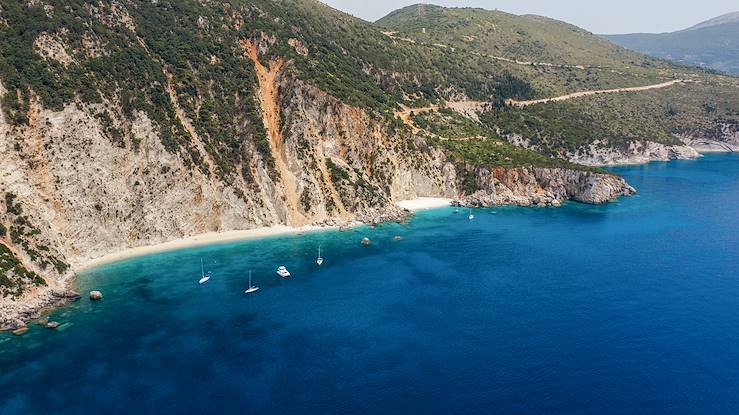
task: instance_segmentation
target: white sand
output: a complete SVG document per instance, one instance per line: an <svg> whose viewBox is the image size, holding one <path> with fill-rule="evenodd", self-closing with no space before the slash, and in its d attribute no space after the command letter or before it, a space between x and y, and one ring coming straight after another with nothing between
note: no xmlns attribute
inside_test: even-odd
<svg viewBox="0 0 739 415"><path fill-rule="evenodd" d="M415 199L396 202L399 207L412 211L417 211L426 210L444 207L449 207L454 199L443 198L425 197Z"/></svg>
<svg viewBox="0 0 739 415"><path fill-rule="evenodd" d="M324 226L307 226L296 228L283 225L277 225L275 226L258 228L247 230L241 230L222 232L212 232L186 238L179 239L159 244L132 248L127 249L87 261L81 267L75 267L75 271L79 271L108 263L145 255L177 250L186 248L234 241L258 239L274 236L295 234L314 231L334 229L339 228Z"/></svg>

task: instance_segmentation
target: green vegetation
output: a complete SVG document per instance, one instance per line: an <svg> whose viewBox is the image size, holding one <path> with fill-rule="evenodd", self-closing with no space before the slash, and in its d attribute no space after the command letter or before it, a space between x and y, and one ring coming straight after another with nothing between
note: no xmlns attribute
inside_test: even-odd
<svg viewBox="0 0 739 415"><path fill-rule="evenodd" d="M634 141L649 141L672 145L681 144L676 135L696 131L700 131L709 136L718 135L715 129L722 123L737 124L738 120L735 108L739 108L739 99L729 78L720 78L697 84L682 85L666 89L624 94L603 95L567 101L537 105L522 109L506 108L492 111L481 115L481 121L488 126L499 128L502 134L519 134L546 155L560 156L588 145L596 139L606 141L610 147L624 148Z"/></svg>
<svg viewBox="0 0 739 415"><path fill-rule="evenodd" d="M0 298L7 295L14 296L19 296L24 292L24 288L29 284L40 285L46 285L46 282L39 275L32 271L27 270L9 248L0 242Z"/></svg>
<svg viewBox="0 0 739 415"><path fill-rule="evenodd" d="M499 11L486 10L477 8L447 8L425 4L418 4L397 10L376 22L380 26L398 32L398 36L409 37L430 44L442 44L462 50L509 58L521 61L544 62L556 64L600 66L611 66L617 63L627 63L631 65L667 66L654 59L645 60L642 56L627 51L575 26L559 21L540 16L519 16Z"/></svg>
<svg viewBox="0 0 739 415"><path fill-rule="evenodd" d="M601 170L575 164L562 159L548 157L536 152L517 147L503 140L491 138L485 138L477 140L461 141L448 140L435 143L450 150L455 160L461 163L490 168L495 167L536 167L559 168L604 172Z"/></svg>
<svg viewBox="0 0 739 415"><path fill-rule="evenodd" d="M500 138L493 128L486 125L487 118L497 121L501 118L500 113L510 113L512 109L497 110L483 114L480 122L476 122L448 109L442 109L437 112L428 112L415 115L412 119L417 126L437 136L430 141L435 145L447 149L452 155L454 161L459 165L464 166L465 172L469 166L476 166L488 168L497 167L536 167L565 168L578 170L601 171L584 166L575 164L559 158L546 156L536 152L515 146ZM524 121L523 126L528 127Z"/></svg>
<svg viewBox="0 0 739 415"><path fill-rule="evenodd" d="M20 203L16 202L17 196L11 192L4 195L5 212L10 220L8 229L3 225L0 233L0 237L9 236L10 242L17 247L22 248L25 253L30 257L33 262L38 264L43 270L50 266L58 273L63 275L70 266L49 252L49 248L46 246L37 242L37 236L42 233L37 227L33 225L29 217L23 214L23 208Z"/></svg>
<svg viewBox="0 0 739 415"><path fill-rule="evenodd" d="M630 93L602 95L517 109L503 106L500 100L493 100L494 109L480 117L487 129L506 135L519 135L546 155L560 157L587 146L597 140L613 147L626 147L633 141L652 141L667 144L679 144L676 135L687 132L697 132L715 136L719 123L738 125L739 81L735 78L720 76L703 70L678 66L626 50L583 30L562 22L538 16L517 16L501 12L467 8L445 8L428 5L416 5L397 10L376 23L397 32L396 37L409 38L422 45L443 44L447 53L459 56L486 57L492 64L503 65L510 74L531 86L530 94L543 98L581 91L650 85L673 79L692 79L694 83L677 85L664 89ZM447 130L440 130L443 137L456 137L470 135L466 127L449 125L453 129L459 128L459 135ZM503 63L492 56L522 61L546 63L551 65ZM416 122L421 127L425 120L421 117Z"/></svg>
<svg viewBox="0 0 739 415"><path fill-rule="evenodd" d="M412 117L413 122L420 128L445 138L454 139L491 135L491 131L483 127L482 125L462 116L454 111L443 108L436 112L426 112L417 114Z"/></svg>
<svg viewBox="0 0 739 415"><path fill-rule="evenodd" d="M337 165L330 159L326 159L326 164L330 174L333 183L338 192L344 206L357 206L363 203L372 206L380 205L384 200L380 188L366 180L360 171L352 169L353 174L341 167ZM330 205L333 206L333 201Z"/></svg>
<svg viewBox="0 0 739 415"><path fill-rule="evenodd" d="M634 140L649 140L669 144L677 143L673 135L693 129L712 132L719 122L737 123L737 80L695 69L680 67L623 49L572 25L539 16L520 16L479 9L452 9L426 5L405 7L372 24L309 0L226 0L207 2L192 0L161 0L154 2L91 2L87 0L46 0L42 2L0 1L5 23L0 28L0 77L7 91L0 106L12 123L25 125L34 96L45 106L57 110L70 103L111 103L96 114L108 138L119 147L138 146L130 133L133 122L141 112L156 123L164 147L201 171L230 183L240 175L250 185L256 184L250 168L258 156L277 181L271 149L260 113L255 70L238 42L245 38L259 44L263 65L278 57L288 62L281 80L283 102L293 99L289 86L295 78L320 88L343 102L366 110L376 119L384 120L406 156L419 150L392 115L398 104L423 105L467 98L493 103L478 123L447 110L413 117L419 127L449 140L433 140L453 152L458 159L488 165L561 165L562 161L544 156L560 157L602 139L614 146L624 146ZM592 97L519 109L505 107L504 100L547 97L574 91L646 85L677 78L700 81L657 91ZM42 57L35 45L44 33L70 56L65 63ZM501 141L499 134L521 136L545 155L518 149ZM20 238L34 231L18 218L7 232ZM330 163L329 168L336 182L346 181L354 174ZM195 134L188 132L178 116L178 109L191 121ZM298 137L300 156L312 157ZM351 185L361 191L363 183L358 179ZM381 30L398 32L390 37Z"/></svg>

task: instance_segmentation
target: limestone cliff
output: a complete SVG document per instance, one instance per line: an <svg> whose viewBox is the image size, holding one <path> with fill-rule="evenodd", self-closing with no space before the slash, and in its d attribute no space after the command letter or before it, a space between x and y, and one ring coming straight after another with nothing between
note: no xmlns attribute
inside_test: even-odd
<svg viewBox="0 0 739 415"><path fill-rule="evenodd" d="M460 205L475 207L487 207L499 205L538 206L559 206L563 201L570 200L591 204L599 204L611 201L619 197L633 194L637 191L627 184L623 178L613 175L586 171L551 168L517 168L511 169L496 168L492 169L477 169L475 173L479 190L461 199Z"/></svg>
<svg viewBox="0 0 739 415"><path fill-rule="evenodd" d="M699 152L690 145L670 145L649 141L633 141L624 146L610 146L608 142L596 141L589 145L567 155L568 159L575 163L593 166L600 166L648 163L654 161L667 161L685 159L693 159L700 156Z"/></svg>
<svg viewBox="0 0 739 415"><path fill-rule="evenodd" d="M679 138L688 145L702 152L734 152L739 151L739 121L735 122L721 122L712 131L701 131L699 130L687 131L679 135Z"/></svg>
<svg viewBox="0 0 739 415"><path fill-rule="evenodd" d="M275 83L277 122L268 127L279 129L281 145L274 148L276 158L281 158L281 171L276 177L254 151L252 164L245 166L254 183L228 183L187 164L186 159L166 151L159 136L159 127L143 112L137 112L130 124L130 144L116 146L106 135L105 128L95 115L104 108L75 102L58 111L47 109L32 100L28 126L12 126L0 117L0 152L4 157L0 169L0 191L5 202L0 214L5 227L21 236L2 236L1 243L11 248L22 266L42 277L43 282L17 296L7 292L0 304L2 329L17 327L44 307L67 299L73 270L93 258L127 248L164 242L205 232L255 228L274 224L343 223L355 220L375 221L398 214L392 202L422 196L462 197L456 168L441 150L428 147L422 139L405 137L381 119L344 103L284 71ZM549 169L499 169L476 171L479 186L487 197L480 204L555 204L567 198L597 204L631 192L621 178L605 174ZM7 195L12 195L11 207L7 202ZM19 283L32 286L32 280Z"/></svg>
<svg viewBox="0 0 739 415"><path fill-rule="evenodd" d="M566 199L598 204L633 191L621 178L568 163L562 168L536 168L535 163L560 165L541 154L509 152L470 163L453 156L448 148L415 134L392 115L406 97L437 90L456 96L460 89L493 91L498 86L492 76L467 69L455 70L447 65L466 65L405 45L397 45L370 25L307 0L290 0L291 12L285 13L283 1L206 2L182 1L89 3L75 0L66 2L40 1L2 8L0 60L0 329L19 327L46 308L73 298L74 271L92 259L127 248L160 243L207 232L249 229L272 225L337 224L391 220L404 215L394 202L424 196L456 198L478 204L556 204ZM401 62L410 56L440 67L428 73L412 72ZM326 29L338 24L341 34ZM503 79L521 86L507 74ZM506 155L525 155L515 161Z"/></svg>

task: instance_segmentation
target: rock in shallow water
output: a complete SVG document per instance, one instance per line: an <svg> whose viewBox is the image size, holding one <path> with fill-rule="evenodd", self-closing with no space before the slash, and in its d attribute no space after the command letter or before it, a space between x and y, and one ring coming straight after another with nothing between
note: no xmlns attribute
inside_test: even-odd
<svg viewBox="0 0 739 415"><path fill-rule="evenodd" d="M12 331L12 334L16 336L20 336L24 334L29 331L28 327L22 327Z"/></svg>
<svg viewBox="0 0 739 415"><path fill-rule="evenodd" d="M59 327L60 325L60 323L55 321L51 321L47 323L46 326L49 329L55 329Z"/></svg>
<svg viewBox="0 0 739 415"><path fill-rule="evenodd" d="M103 299L103 296L101 292L99 291L91 291L89 295L90 299L94 301L99 301Z"/></svg>

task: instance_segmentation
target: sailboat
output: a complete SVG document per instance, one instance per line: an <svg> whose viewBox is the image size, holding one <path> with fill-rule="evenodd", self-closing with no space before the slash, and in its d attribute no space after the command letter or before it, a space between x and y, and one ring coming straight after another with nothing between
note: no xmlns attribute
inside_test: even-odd
<svg viewBox="0 0 739 415"><path fill-rule="evenodd" d="M255 292L259 290L259 287L253 286L252 285L251 279L252 273L250 269L249 274L249 287L245 292L246 294L250 294Z"/></svg>
<svg viewBox="0 0 739 415"><path fill-rule="evenodd" d="M318 252L318 256L316 260L317 265L320 266L322 265L324 260L322 256L321 255L321 249L319 245Z"/></svg>
<svg viewBox="0 0 739 415"><path fill-rule="evenodd" d="M210 277L211 279L210 273L206 274L204 273L204 269L203 260L201 257L201 277L199 281L199 284L204 284L209 281Z"/></svg>
<svg viewBox="0 0 739 415"><path fill-rule="evenodd" d="M473 215L471 208L469 211L469 217L468 215L469 220L474 220L475 217L474 214Z"/></svg>

